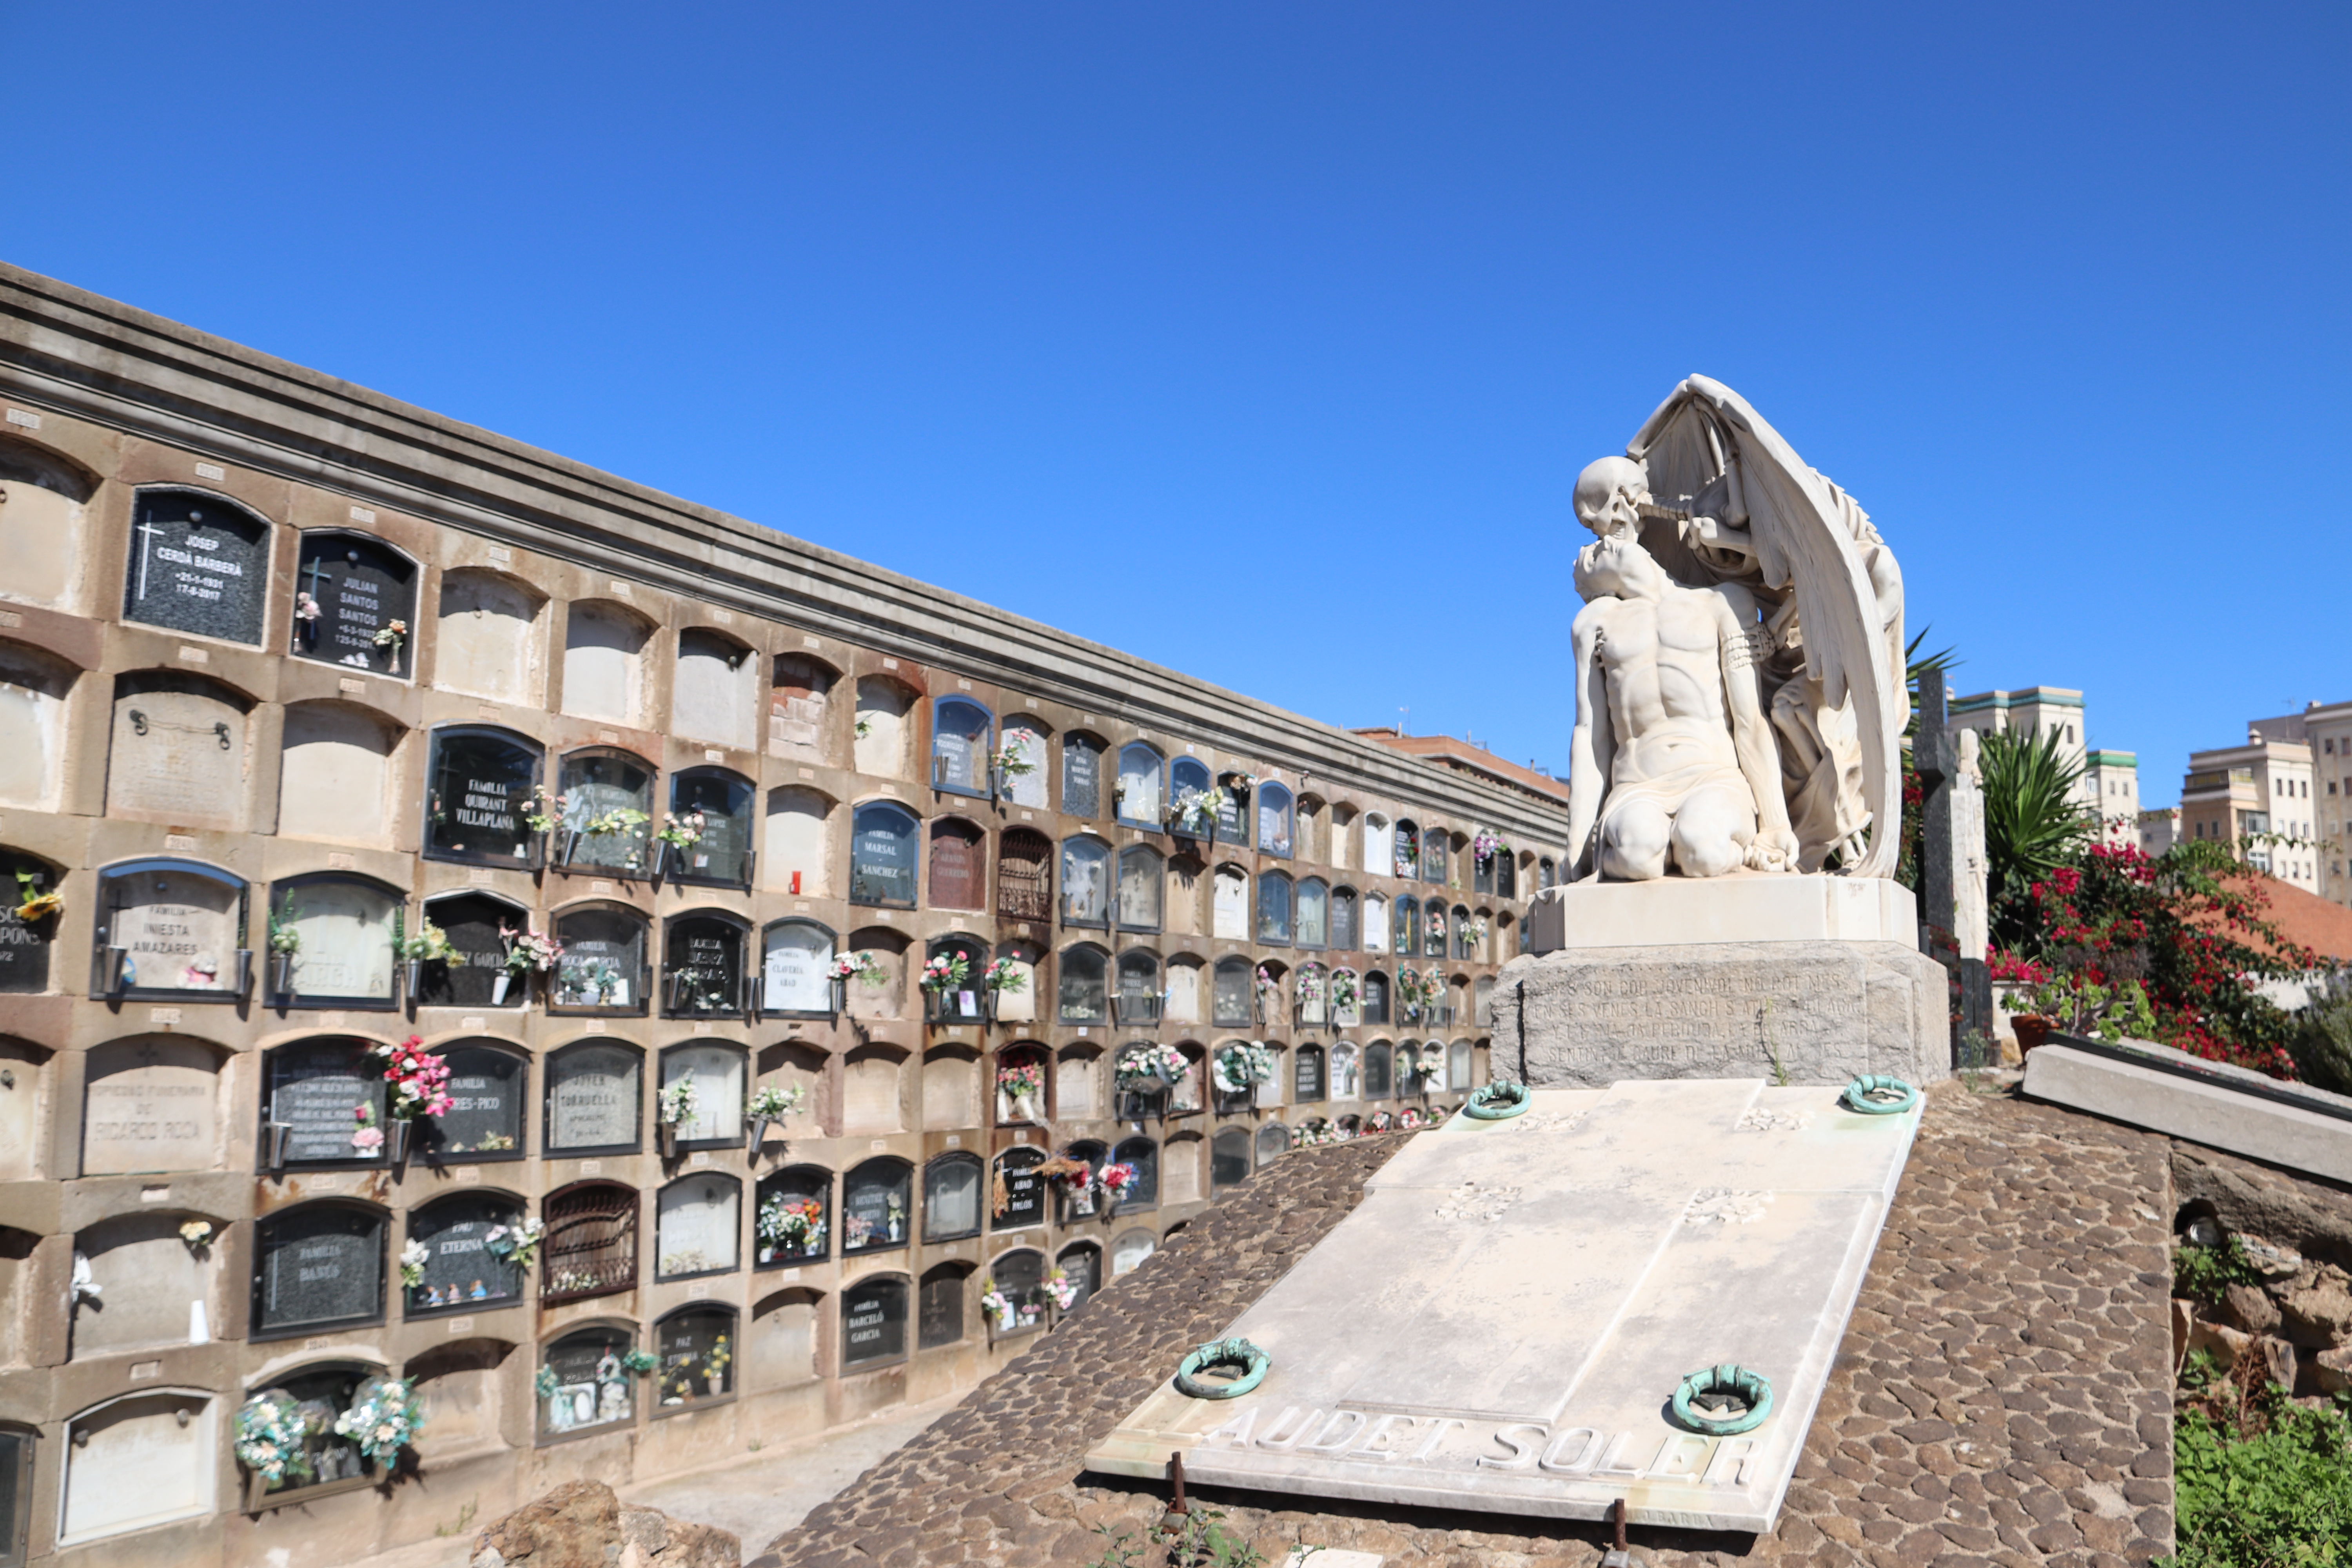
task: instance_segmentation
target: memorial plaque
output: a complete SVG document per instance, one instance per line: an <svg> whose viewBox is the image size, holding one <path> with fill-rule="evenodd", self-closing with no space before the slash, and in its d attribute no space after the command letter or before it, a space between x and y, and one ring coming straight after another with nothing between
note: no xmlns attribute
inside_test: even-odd
<svg viewBox="0 0 2352 1568"><path fill-rule="evenodd" d="M438 1120L431 1145L436 1156L521 1157L524 1094L528 1075L527 1060L510 1050L486 1046L452 1045L438 1052L452 1070L447 1087L452 1108Z"/></svg>
<svg viewBox="0 0 2352 1568"><path fill-rule="evenodd" d="M1251 1135L1245 1128L1229 1127L1219 1131L1211 1142L1211 1178L1213 1190L1220 1190L1246 1181L1253 1168Z"/></svg>
<svg viewBox="0 0 2352 1568"><path fill-rule="evenodd" d="M856 811L852 841L852 902L911 908L915 902L918 844L914 817L899 808L869 805Z"/></svg>
<svg viewBox="0 0 2352 1568"><path fill-rule="evenodd" d="M404 678L411 672L415 625L415 566L398 552L364 536L336 532L306 533L300 541L291 651L298 657Z"/></svg>
<svg viewBox="0 0 2352 1568"><path fill-rule="evenodd" d="M907 1213L911 1184L908 1166L895 1161L870 1162L852 1171L844 1184L844 1254L898 1247L908 1241Z"/></svg>
<svg viewBox="0 0 2352 1568"><path fill-rule="evenodd" d="M85 1175L207 1170L216 1163L219 1081L214 1052L194 1042L153 1037L99 1046L90 1052L86 1079L81 1173Z"/></svg>
<svg viewBox="0 0 2352 1568"><path fill-rule="evenodd" d="M1041 1150L1017 1149L1007 1152L999 1162L999 1173L1003 1182L1005 1203L1002 1212L992 1215L992 1229L1010 1230L1045 1224L1046 1215L1046 1183L1034 1169L1046 1158Z"/></svg>
<svg viewBox="0 0 2352 1568"><path fill-rule="evenodd" d="M762 1007L767 1012L829 1015L834 1005L830 972L835 952L832 933L810 923L787 921L770 927L765 933Z"/></svg>
<svg viewBox="0 0 2352 1568"><path fill-rule="evenodd" d="M937 787L982 795L989 793L989 744L992 720L986 710L968 701L952 700L941 702L936 711L933 748L933 783Z"/></svg>
<svg viewBox="0 0 2352 1568"><path fill-rule="evenodd" d="M990 1274L997 1289L1013 1307L1013 1321L1009 1324L998 1323L999 1331L1030 1329L1041 1326L1046 1318L1047 1299L1043 1287L1045 1265L1042 1253L1024 1248L1000 1255L991 1266Z"/></svg>
<svg viewBox="0 0 2352 1568"><path fill-rule="evenodd" d="M651 872L655 804L653 800L653 770L635 757L615 752L576 752L562 759L560 792L567 806L556 832L562 836L567 865L642 874ZM597 833L580 831L588 821L624 810L641 814L645 820L619 831Z"/></svg>
<svg viewBox="0 0 2352 1568"><path fill-rule="evenodd" d="M521 1214L509 1199L468 1197L436 1203L411 1216L408 1235L428 1249L422 1282L405 1289L405 1312L410 1316L499 1305L521 1298L521 1270L488 1248L486 1239L493 1229L518 1224Z"/></svg>
<svg viewBox="0 0 2352 1568"><path fill-rule="evenodd" d="M625 1369L620 1358L634 1347L628 1334L603 1328L567 1337L548 1350L545 1365L554 1374L555 1389L541 1397L541 1430L554 1435L630 1420L634 1410L632 1388L635 1377Z"/></svg>
<svg viewBox="0 0 2352 1568"><path fill-rule="evenodd" d="M1050 754L1047 736L1029 721L1013 720L1002 726L1003 746L1008 752L1024 759L1031 764L1027 772L1011 774L1004 781L1006 794L1013 805L1043 809L1049 805L1047 767Z"/></svg>
<svg viewBox="0 0 2352 1568"><path fill-rule="evenodd" d="M380 1070L359 1042L340 1039L296 1043L269 1051L268 1121L290 1128L285 1152L286 1163L380 1163L383 1157L380 1140L373 1149L363 1149L352 1142L362 1124L356 1112L366 1108L375 1129L383 1127L385 1085Z"/></svg>
<svg viewBox="0 0 2352 1568"><path fill-rule="evenodd" d="M383 1218L379 1215L337 1205L307 1205L257 1224L257 1278L255 1321L257 1333L275 1333L375 1320L383 1312Z"/></svg>
<svg viewBox="0 0 2352 1568"><path fill-rule="evenodd" d="M45 863L27 856L0 850L0 994L38 994L47 988L50 972L50 951L58 921L54 913L28 922L19 918L17 910L25 896L56 893L57 876Z"/></svg>
<svg viewBox="0 0 2352 1568"><path fill-rule="evenodd" d="M1063 921L1071 924L1101 925L1107 923L1109 875L1108 847L1097 839L1078 837L1066 841L1063 847Z"/></svg>
<svg viewBox="0 0 2352 1568"><path fill-rule="evenodd" d="M981 1193L982 1167L977 1157L954 1156L939 1159L925 1168L924 1233L926 1241L940 1241L976 1234L981 1228Z"/></svg>
<svg viewBox="0 0 2352 1568"><path fill-rule="evenodd" d="M730 1271L738 1266L740 1187L734 1180L713 1177L691 1177L663 1189L656 1198L656 1279Z"/></svg>
<svg viewBox="0 0 2352 1568"><path fill-rule="evenodd" d="M635 1049L607 1044L569 1047L548 1059L549 1103L547 1142L549 1152L618 1149L635 1150L639 1142L641 1056Z"/></svg>
<svg viewBox="0 0 2352 1568"><path fill-rule="evenodd" d="M499 979L506 975L501 926L521 929L528 921L523 912L499 900L478 895L461 895L434 900L425 906L425 918L438 927L457 952L451 959L425 963L421 975L419 1001L423 1005L522 1008L529 993L526 976L510 977L503 1003L496 1002Z"/></svg>
<svg viewBox="0 0 2352 1568"><path fill-rule="evenodd" d="M725 1395L733 1386L735 1312L711 1307L678 1312L657 1325L656 1331L656 1353L660 1356L659 1403L665 1406L676 1406Z"/></svg>
<svg viewBox="0 0 2352 1568"><path fill-rule="evenodd" d="M1068 1283L1076 1288L1076 1295L1066 1310L1076 1310L1099 1288L1101 1254L1094 1247L1087 1246L1076 1247L1064 1253L1058 1261Z"/></svg>
<svg viewBox="0 0 2352 1568"><path fill-rule="evenodd" d="M402 902L398 895L370 883L355 880L306 879L277 889L277 912L280 927L290 927L300 940L292 965L292 994L310 1001L392 1002L394 993L394 918Z"/></svg>
<svg viewBox="0 0 2352 1568"><path fill-rule="evenodd" d="M1221 790L1218 798L1216 840L1219 844L1244 847L1248 846L1248 837L1244 827L1242 809L1234 794L1228 790Z"/></svg>
<svg viewBox="0 0 2352 1568"><path fill-rule="evenodd" d="M575 1010L643 1014L645 1006L646 921L641 915L619 910L584 910L558 917L555 934L565 943L554 977L552 1006Z"/></svg>
<svg viewBox="0 0 2352 1568"><path fill-rule="evenodd" d="M717 916L688 916L670 919L666 927L665 1010L673 1016L739 1016L741 1011L744 931L738 923Z"/></svg>
<svg viewBox="0 0 2352 1568"><path fill-rule="evenodd" d="M1361 1205L1224 1331L1267 1350L1273 1365L1256 1390L1228 1401L1191 1400L1164 1384L1087 1455L1090 1468L1157 1479L1176 1450L1196 1481L1273 1492L1591 1520L1623 1498L1631 1522L1764 1533L1772 1530L1918 1125L1919 1108L1884 1116L1853 1113L1835 1088L1770 1088L1759 1079L1623 1080L1606 1090L1537 1090L1525 1115L1485 1123L1460 1118L1408 1145L1370 1181ZM1729 1363L1760 1375L1771 1387L1770 1413L1748 1432L1712 1436L1672 1414L1676 1385L1694 1370ZM1366 1353L1365 1347L1405 1345L1412 1355Z"/></svg>
<svg viewBox="0 0 2352 1568"><path fill-rule="evenodd" d="M1121 1198L1121 1209L1139 1209L1151 1206L1159 1201L1160 1148L1150 1139L1139 1138L1121 1142L1115 1152L1115 1161L1134 1166L1135 1175Z"/></svg>
<svg viewBox="0 0 2352 1568"><path fill-rule="evenodd" d="M269 578L269 526L240 508L211 497L179 491L145 491L136 497L124 597L125 620L258 647L261 642Z"/></svg>
<svg viewBox="0 0 2352 1568"><path fill-rule="evenodd" d="M861 1281L848 1289L843 1295L844 1329L842 1363L845 1368L904 1357L906 1352L907 1283L903 1279L884 1279Z"/></svg>
<svg viewBox="0 0 2352 1568"><path fill-rule="evenodd" d="M739 1142L745 1137L742 1121L749 1056L739 1047L715 1045L672 1047L661 1057L661 1085L666 1089L691 1074L696 1087L696 1109L692 1117L677 1124L677 1135L681 1144Z"/></svg>
<svg viewBox="0 0 2352 1568"><path fill-rule="evenodd" d="M539 776L540 760L537 751L500 733L472 731L436 731L429 775L425 853L433 856L489 865L528 866L531 861L535 837L525 821Z"/></svg>
<svg viewBox="0 0 2352 1568"><path fill-rule="evenodd" d="M247 701L201 678L168 672L141 672L118 677L107 769L109 810L171 814L194 824L227 826L235 822L242 802L246 779Z"/></svg>
<svg viewBox="0 0 2352 1568"><path fill-rule="evenodd" d="M747 879L756 792L750 784L732 775L707 770L677 774L673 781L673 813L682 818L696 811L703 816L701 838L683 850L671 850L667 864L669 875L679 880L708 885L740 886Z"/></svg>
<svg viewBox="0 0 2352 1568"><path fill-rule="evenodd" d="M1066 737L1064 745L1064 786L1062 809L1065 814L1087 819L1099 816L1102 744L1089 736L1076 734Z"/></svg>

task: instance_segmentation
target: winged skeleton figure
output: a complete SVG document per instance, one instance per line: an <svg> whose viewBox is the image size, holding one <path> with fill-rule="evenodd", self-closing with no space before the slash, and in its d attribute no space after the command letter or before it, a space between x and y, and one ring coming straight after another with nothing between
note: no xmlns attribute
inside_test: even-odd
<svg viewBox="0 0 2352 1568"><path fill-rule="evenodd" d="M1795 870L1819 871L1832 855L1844 873L1890 877L1898 856L1901 805L1900 739L1908 717L1900 569L1865 513L1840 488L1803 462L1743 398L1710 378L1692 376L1644 422L1621 459L1601 459L1579 479L1577 511L1602 540L1580 558L1580 588L1588 589L1589 557L1616 538L1637 544L1680 590L1712 590L1725 607L1706 606L1717 623L1745 626L1745 649L1727 631L1717 663L1725 677L1730 741L1756 792L1756 824L1739 838L1751 868L1780 869L1780 821L1796 843ZM1595 721L1607 731L1617 687L1579 683L1579 765L1611 796L1655 788L1612 771L1609 736L1592 748L1582 738ZM1571 801L1572 829L1586 838L1594 874L1659 875L1613 862L1599 842L1616 802L1588 791L1583 812ZM1743 673L1753 668L1755 700L1768 716L1783 798L1772 801L1751 760L1760 744ZM1580 675L1603 661L1606 614L1577 642ZM1686 874L1717 875L1704 853L1687 853L1678 824L1673 854ZM1578 617L1579 628L1612 605L1591 603ZM1601 594L1622 593L1604 573Z"/></svg>

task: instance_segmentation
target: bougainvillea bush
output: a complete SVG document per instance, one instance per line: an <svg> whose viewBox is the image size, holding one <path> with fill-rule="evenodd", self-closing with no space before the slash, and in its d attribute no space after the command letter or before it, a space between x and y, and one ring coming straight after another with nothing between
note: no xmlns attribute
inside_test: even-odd
<svg viewBox="0 0 2352 1568"><path fill-rule="evenodd" d="M2155 858L2130 846L2093 844L2030 885L2011 909L2025 951L1996 954L1994 974L2024 977L2032 971L2068 985L2120 988L2136 982L2145 990L2158 1041L2213 1060L2252 1068L2283 1078L2294 1077L2291 1016L2260 993L2264 982L2298 979L2332 965L2309 949L2289 941L2265 913L2269 903L2257 880L2218 842L2187 840Z"/></svg>

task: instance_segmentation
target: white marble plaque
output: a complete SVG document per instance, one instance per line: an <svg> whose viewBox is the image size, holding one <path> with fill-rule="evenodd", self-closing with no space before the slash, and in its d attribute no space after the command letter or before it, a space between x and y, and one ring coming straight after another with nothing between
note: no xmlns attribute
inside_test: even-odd
<svg viewBox="0 0 2352 1568"><path fill-rule="evenodd" d="M1361 1205L1226 1331L1268 1350L1274 1365L1257 1390L1229 1401L1193 1400L1163 1384L1087 1457L1096 1470L1156 1478L1177 1449L1195 1481L1284 1492L1553 1517L1601 1518L1619 1497L1636 1523L1762 1531L1772 1527L1917 1126L1918 1111L1871 1117L1844 1110L1835 1088L1767 1088L1759 1079L1622 1082L1606 1090L1538 1091L1528 1113L1502 1122L1454 1121L1412 1142L1371 1179ZM1670 1401L1685 1374L1729 1362L1764 1374L1773 1390L1772 1413L1750 1433L1716 1437L1676 1424Z"/></svg>

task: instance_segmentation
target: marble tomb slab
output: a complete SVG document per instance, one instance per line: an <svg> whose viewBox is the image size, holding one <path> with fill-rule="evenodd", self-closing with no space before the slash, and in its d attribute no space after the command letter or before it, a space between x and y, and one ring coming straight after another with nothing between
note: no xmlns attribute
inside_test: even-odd
<svg viewBox="0 0 2352 1568"><path fill-rule="evenodd" d="M1916 1131L1920 1110L1871 1117L1844 1110L1838 1088L1769 1086L1759 1078L1624 1081L1605 1089L1537 1090L1527 1114L1496 1123L1454 1120L1413 1141L1371 1179L1360 1206L1226 1331L1271 1352L1273 1366L1257 1390L1229 1401L1194 1400L1175 1391L1171 1375L1087 1457L1096 1471L1157 1478L1178 1451L1192 1481L1263 1490L1552 1517L1599 1519L1621 1497L1637 1523L1763 1531L1772 1528ZM1764 1373L1774 1391L1773 1413L1750 1434L1717 1438L1676 1425L1670 1399L1684 1374L1728 1361Z"/></svg>

